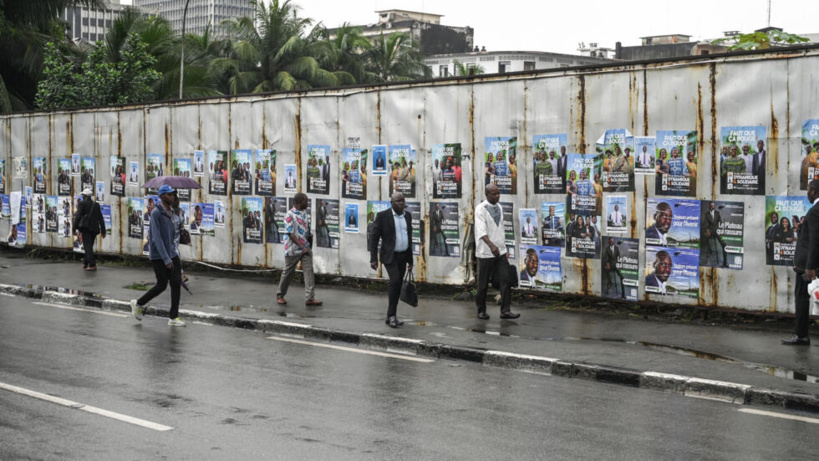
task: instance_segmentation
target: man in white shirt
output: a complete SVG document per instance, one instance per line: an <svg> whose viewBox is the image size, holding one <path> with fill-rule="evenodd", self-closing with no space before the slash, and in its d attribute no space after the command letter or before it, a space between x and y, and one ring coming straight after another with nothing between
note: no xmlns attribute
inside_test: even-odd
<svg viewBox="0 0 819 461"><path fill-rule="evenodd" d="M624 227L625 223L625 218L623 214L619 210L619 204L615 204L613 212L609 214L609 225L613 227Z"/></svg>
<svg viewBox="0 0 819 461"><path fill-rule="evenodd" d="M745 160L746 166L746 174L750 175L755 173L754 170L754 160L753 155L750 154L750 146L747 144L743 144L742 149L743 154L742 154L741 158Z"/></svg>
<svg viewBox="0 0 819 461"><path fill-rule="evenodd" d="M642 151L638 160L639 166L643 168L652 168L653 170L654 164L654 158L652 154L648 153L646 144L642 146Z"/></svg>
<svg viewBox="0 0 819 461"><path fill-rule="evenodd" d="M294 189L296 188L295 179L293 175L292 171L288 171L288 175L285 182L285 187L288 189Z"/></svg>
<svg viewBox="0 0 819 461"><path fill-rule="evenodd" d="M523 236L527 238L534 238L536 233L535 226L531 224L531 218L527 216L526 220L526 224L524 224L523 229Z"/></svg>
<svg viewBox="0 0 819 461"><path fill-rule="evenodd" d="M443 171L441 167L440 168L440 163L438 159L435 159L433 169L433 182L434 186L436 186L441 182L443 181Z"/></svg>
<svg viewBox="0 0 819 461"><path fill-rule="evenodd" d="M511 294L511 287L509 283L510 272L504 234L503 211L499 203L500 193L498 187L493 184L488 184L485 189L486 199L477 206L474 214L475 219L476 256L478 264L478 273L476 302L479 319L486 320L490 318L486 311L486 296L490 278L493 277L494 283L501 292L501 319L511 319L518 318L520 314L510 312Z"/></svg>

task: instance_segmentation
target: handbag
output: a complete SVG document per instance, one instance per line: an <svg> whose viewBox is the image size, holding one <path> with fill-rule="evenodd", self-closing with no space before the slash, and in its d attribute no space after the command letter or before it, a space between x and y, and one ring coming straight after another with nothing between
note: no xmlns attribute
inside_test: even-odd
<svg viewBox="0 0 819 461"><path fill-rule="evenodd" d="M417 307L418 301L416 286L412 272L413 271L407 271L402 284L401 289L400 296L400 300L409 305L413 307Z"/></svg>
<svg viewBox="0 0 819 461"><path fill-rule="evenodd" d="M180 239L179 243L185 245L190 245L191 243L191 235L188 230L184 229L184 225L180 225Z"/></svg>
<svg viewBox="0 0 819 461"><path fill-rule="evenodd" d="M515 266L511 264L507 264L508 271L507 280L508 284L511 288L515 288L519 287L519 282L518 273Z"/></svg>

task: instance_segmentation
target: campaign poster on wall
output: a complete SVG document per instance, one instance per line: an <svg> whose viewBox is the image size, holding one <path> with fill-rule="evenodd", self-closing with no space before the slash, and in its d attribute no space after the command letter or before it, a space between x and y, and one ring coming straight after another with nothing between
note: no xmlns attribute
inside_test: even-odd
<svg viewBox="0 0 819 461"><path fill-rule="evenodd" d="M307 145L307 163L306 167L307 187L307 192L324 195L329 194L331 185L330 176L330 145Z"/></svg>
<svg viewBox="0 0 819 461"><path fill-rule="evenodd" d="M336 199L316 198L316 246L320 248L326 248L339 249L339 231L339 201Z"/></svg>
<svg viewBox="0 0 819 461"><path fill-rule="evenodd" d="M612 234L623 234L628 232L628 218L629 214L628 205L628 200L626 196L606 196L606 213L607 233Z"/></svg>
<svg viewBox="0 0 819 461"><path fill-rule="evenodd" d="M284 192L290 194L295 194L297 191L297 166L294 164L284 164Z"/></svg>
<svg viewBox="0 0 819 461"><path fill-rule="evenodd" d="M142 252L143 256L150 256L150 227L147 223L143 225L142 233L143 237L142 238Z"/></svg>
<svg viewBox="0 0 819 461"><path fill-rule="evenodd" d="M276 181L276 163L277 151L270 149L256 149L255 180L255 194L265 196L271 196L275 193Z"/></svg>
<svg viewBox="0 0 819 461"><path fill-rule="evenodd" d="M180 203L179 207L180 211L179 215L183 225L185 229L189 230L190 224L190 203Z"/></svg>
<svg viewBox="0 0 819 461"><path fill-rule="evenodd" d="M287 212L287 200L283 197L270 196L265 198L265 204L264 213L266 234L265 241L267 243L279 244L283 243L286 233L284 228L285 226L284 220Z"/></svg>
<svg viewBox="0 0 819 461"><path fill-rule="evenodd" d="M801 149L800 190L807 190L808 183L813 180L819 179L819 119L809 119L804 122L802 128Z"/></svg>
<svg viewBox="0 0 819 461"><path fill-rule="evenodd" d="M161 202L160 198L156 195L146 195L144 198L145 207L143 217L143 224L150 224L151 218L152 213L156 206Z"/></svg>
<svg viewBox="0 0 819 461"><path fill-rule="evenodd" d="M139 186L139 162L129 162L128 185L131 186Z"/></svg>
<svg viewBox="0 0 819 461"><path fill-rule="evenodd" d="M655 167L656 163L656 141L655 137L634 136L633 140L635 152L634 153L635 161L634 174L649 175L656 173Z"/></svg>
<svg viewBox="0 0 819 461"><path fill-rule="evenodd" d="M383 176L387 175L387 168L388 164L387 155L387 145L372 145L373 155L373 165L372 174L376 176Z"/></svg>
<svg viewBox="0 0 819 461"><path fill-rule="evenodd" d="M81 162L81 191L86 189L93 190L95 185L95 158L91 157L82 157Z"/></svg>
<svg viewBox="0 0 819 461"><path fill-rule="evenodd" d="M462 173L461 169L462 153L461 143L451 143L449 144L440 144L434 145L432 149L433 163L432 167L433 187L433 198L460 198L462 193Z"/></svg>
<svg viewBox="0 0 819 461"><path fill-rule="evenodd" d="M202 203L191 203L190 206L191 207L190 218L189 230L192 235L202 235L202 228L204 224L204 209Z"/></svg>
<svg viewBox="0 0 819 461"><path fill-rule="evenodd" d="M649 197L646 204L646 222L645 239L646 245L670 247L700 248L700 201L691 199L669 199Z"/></svg>
<svg viewBox="0 0 819 461"><path fill-rule="evenodd" d="M430 256L451 257L460 257L461 253L459 207L457 202L435 202L431 204L433 210L440 208L442 218L439 232L430 232Z"/></svg>
<svg viewBox="0 0 819 461"><path fill-rule="evenodd" d="M602 184L604 192L625 192L634 190L634 157L632 153L634 149L633 137L624 129L611 129L605 131L596 144L596 152L602 156L601 173L599 179L594 177L594 181Z"/></svg>
<svg viewBox="0 0 819 461"><path fill-rule="evenodd" d="M202 217L200 230L202 235L209 236L215 236L215 226L214 222L215 214L215 208L213 203L198 203L201 207L202 213Z"/></svg>
<svg viewBox="0 0 819 461"><path fill-rule="evenodd" d="M192 163L190 158L175 158L173 161L173 174L176 176L191 178ZM189 202L191 197L191 189L177 189L180 202Z"/></svg>
<svg viewBox="0 0 819 461"><path fill-rule="evenodd" d="M604 236L601 254L601 293L603 297L624 299L631 301L637 301L638 297L640 274L639 267L639 239L626 238L619 236Z"/></svg>
<svg viewBox="0 0 819 461"><path fill-rule="evenodd" d="M561 156L565 155L567 147L567 134L553 134L551 135L536 135L533 137L534 187L535 194L560 193L565 193L565 184L566 178L560 164Z"/></svg>
<svg viewBox="0 0 819 461"><path fill-rule="evenodd" d="M58 233L58 214L57 210L58 206L58 196L46 196L46 209L45 213L46 221L46 231L50 233Z"/></svg>
<svg viewBox="0 0 819 461"><path fill-rule="evenodd" d="M767 127L763 126L735 126L733 127L721 127L720 172L720 193L734 195L765 195Z"/></svg>
<svg viewBox="0 0 819 461"><path fill-rule="evenodd" d="M72 202L71 198L62 198L58 204L57 211L57 224L58 228L57 230L58 236L63 237L70 238L72 234L72 223L73 219L72 208ZM82 199L82 195L76 195L74 199L74 203L79 203Z"/></svg>
<svg viewBox="0 0 819 461"><path fill-rule="evenodd" d="M377 214L382 211L387 209L391 207L390 201L367 201L367 232L369 233L370 228L375 219Z"/></svg>
<svg viewBox="0 0 819 461"><path fill-rule="evenodd" d="M521 257L519 279L519 286L522 288L528 288L547 291L558 292L562 291L562 273L560 248L534 245L521 245Z"/></svg>
<svg viewBox="0 0 819 461"><path fill-rule="evenodd" d="M356 148L344 148L342 154L342 170L341 174L342 184L342 198L359 199L363 200L366 199L366 170L363 165L366 165L366 152Z"/></svg>
<svg viewBox="0 0 819 461"><path fill-rule="evenodd" d="M207 163L209 178L209 194L214 195L227 195L228 174L227 157L227 151L222 151L210 150L208 153L208 165Z"/></svg>
<svg viewBox="0 0 819 461"><path fill-rule="evenodd" d="M538 236L539 232L538 227L538 218L536 209L521 208L519 211L519 227L521 239L521 244L530 245L538 245Z"/></svg>
<svg viewBox="0 0 819 461"><path fill-rule="evenodd" d="M41 194L34 194L32 204L32 231L35 233L41 234L46 232L46 224L45 220L46 212L46 208L45 204L46 200L45 196Z"/></svg>
<svg viewBox="0 0 819 461"><path fill-rule="evenodd" d="M18 220L17 224L12 219L9 229L9 235L7 239L7 242L10 247L21 248L25 247L27 240L26 206L27 202L25 197L21 195L20 199ZM18 207L11 207L16 209Z"/></svg>
<svg viewBox="0 0 819 461"><path fill-rule="evenodd" d="M7 178L6 177L6 164L5 159L0 159L0 194L6 193L5 192L5 187Z"/></svg>
<svg viewBox="0 0 819 461"><path fill-rule="evenodd" d="M443 208L446 205L439 202L432 202L430 205L429 215L430 227L430 256L448 256L448 247L446 243L446 237L444 231L444 222L446 214Z"/></svg>
<svg viewBox="0 0 819 461"><path fill-rule="evenodd" d="M350 233L359 233L359 203L346 203L344 212L345 232Z"/></svg>
<svg viewBox="0 0 819 461"><path fill-rule="evenodd" d="M517 172L516 153L517 141L516 137L485 137L485 184L496 184L501 194L508 194L515 195L517 192Z"/></svg>
<svg viewBox="0 0 819 461"><path fill-rule="evenodd" d="M406 211L410 212L412 219L412 228L411 243L413 255L420 255L424 229L421 223L421 202L406 202Z"/></svg>
<svg viewBox="0 0 819 461"><path fill-rule="evenodd" d="M517 251L516 246L516 239L514 223L514 202L499 202L503 212L504 232L504 242L510 259L516 259L516 255Z"/></svg>
<svg viewBox="0 0 819 461"><path fill-rule="evenodd" d="M308 225L308 229L312 232L312 202L308 199L307 203L307 207L304 211L307 217L309 226ZM295 207L295 202L294 197L287 197L287 210L289 211Z"/></svg>
<svg viewBox="0 0 819 461"><path fill-rule="evenodd" d="M599 256L600 238L600 230L598 226L599 221L596 216L568 213L566 217L566 257L582 258L589 259L597 259Z"/></svg>
<svg viewBox="0 0 819 461"><path fill-rule="evenodd" d="M262 215L263 205L263 198L259 197L242 197L241 202L242 230L243 234L243 243L263 244L263 219Z"/></svg>
<svg viewBox="0 0 819 461"><path fill-rule="evenodd" d="M193 156L193 168L194 176L203 176L205 168L205 154L203 150L195 150Z"/></svg>
<svg viewBox="0 0 819 461"><path fill-rule="evenodd" d="M10 207L10 198L8 194L2 194L0 197L0 218L5 219L10 219L11 214Z"/></svg>
<svg viewBox="0 0 819 461"><path fill-rule="evenodd" d="M33 203L32 199L33 197L33 191L32 187L28 186L24 186L24 192L25 202L28 208L31 208Z"/></svg>
<svg viewBox="0 0 819 461"><path fill-rule="evenodd" d="M146 182L157 177L161 177L165 176L164 154L152 153L147 154L146 167ZM146 193L153 195L157 193L158 188L148 188Z"/></svg>
<svg viewBox="0 0 819 461"><path fill-rule="evenodd" d="M231 159L230 163L232 191L234 195L250 195L252 190L252 174L251 170L252 154L252 149L236 149L231 151Z"/></svg>
<svg viewBox="0 0 819 461"><path fill-rule="evenodd" d="M724 268L742 270L743 266L744 243L744 202L737 202L702 200L701 205L700 227L701 233L699 266L704 267Z"/></svg>
<svg viewBox="0 0 819 461"><path fill-rule="evenodd" d="M126 172L126 158L115 155L110 157L110 167L111 183L110 194L116 196L125 196Z"/></svg>
<svg viewBox="0 0 819 461"><path fill-rule="evenodd" d="M80 175L80 154L76 153L72 153L71 156L71 176L79 177Z"/></svg>
<svg viewBox="0 0 819 461"><path fill-rule="evenodd" d="M32 170L33 176L34 191L38 193L46 193L47 175L47 157L33 157L32 162L33 166Z"/></svg>
<svg viewBox="0 0 819 461"><path fill-rule="evenodd" d="M226 210L223 202L218 200L214 202L214 228L225 228L225 218Z"/></svg>
<svg viewBox="0 0 819 461"><path fill-rule="evenodd" d="M390 195L396 192L402 193L407 198L414 198L416 187L416 170L415 166L417 162L415 155L416 154L411 145L390 145L388 148L388 155L390 166L391 166L389 184Z"/></svg>
<svg viewBox="0 0 819 461"><path fill-rule="evenodd" d="M111 205L99 205L103 216L103 220L106 232L106 234L110 236L112 231L112 209Z"/></svg>
<svg viewBox="0 0 819 461"><path fill-rule="evenodd" d="M697 300L699 296L699 274L698 270L699 250L692 248L667 248L651 246L646 246L646 275L644 280L646 293L664 295L674 295L686 297Z"/></svg>
<svg viewBox="0 0 819 461"><path fill-rule="evenodd" d="M803 221L812 205L805 196L766 196L765 225L766 261L767 265L793 266L797 237Z"/></svg>
<svg viewBox="0 0 819 461"><path fill-rule="evenodd" d="M602 160L601 156L590 154L567 154L567 181L566 185L567 197L567 212L572 214L589 215L598 215L602 210L602 200L603 188L599 182L593 182L592 178L598 178Z"/></svg>
<svg viewBox="0 0 819 461"><path fill-rule="evenodd" d="M102 203L105 201L105 183L102 181L98 181L96 182L95 193L95 198L97 202Z"/></svg>
<svg viewBox="0 0 819 461"><path fill-rule="evenodd" d="M655 146L657 153L655 161L657 173L655 181L655 194L670 196L696 196L697 154L698 132L686 130L664 130L657 132Z"/></svg>
<svg viewBox="0 0 819 461"><path fill-rule="evenodd" d="M565 216L565 203L561 202L541 202L541 212L542 220L541 224L543 245L553 247L563 247L565 240L564 218Z"/></svg>

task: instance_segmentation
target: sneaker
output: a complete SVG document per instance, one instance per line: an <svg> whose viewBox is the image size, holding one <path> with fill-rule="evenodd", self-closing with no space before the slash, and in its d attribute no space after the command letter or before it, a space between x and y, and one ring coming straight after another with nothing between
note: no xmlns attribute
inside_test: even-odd
<svg viewBox="0 0 819 461"><path fill-rule="evenodd" d="M130 302L131 310L133 316L136 320L141 321L143 316L143 307L138 305L136 299L132 299Z"/></svg>
<svg viewBox="0 0 819 461"><path fill-rule="evenodd" d="M169 320L168 325L171 326L180 327L184 327L186 326L186 322L185 322L179 317L172 319Z"/></svg>

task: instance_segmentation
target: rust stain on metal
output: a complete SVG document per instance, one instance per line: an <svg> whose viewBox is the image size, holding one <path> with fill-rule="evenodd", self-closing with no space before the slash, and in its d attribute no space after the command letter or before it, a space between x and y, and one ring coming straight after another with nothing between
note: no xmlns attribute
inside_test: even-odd
<svg viewBox="0 0 819 461"><path fill-rule="evenodd" d="M576 271L580 273L581 277L581 290L584 295L588 295L588 280L587 259L574 259L573 263Z"/></svg>
<svg viewBox="0 0 819 461"><path fill-rule="evenodd" d="M297 175L297 189L300 193L302 190L302 176L303 172L302 170L301 153L302 149L301 146L302 142L301 133L301 100L299 97L296 112L294 119L295 141L295 153L294 151Z"/></svg>
<svg viewBox="0 0 819 461"><path fill-rule="evenodd" d="M786 123L785 127L786 133L785 139L790 139L790 118L791 114L790 109L790 89L789 85L790 79L786 79ZM774 170L775 174L774 179L776 179L776 175L778 172L778 156L776 154ZM790 171L790 157L789 154L786 158L786 171ZM766 159L766 172L767 170L767 165L769 161L770 155L768 155L768 159ZM778 143L773 143L776 144L776 153L778 154ZM771 146L769 144L768 148L771 150Z"/></svg>
<svg viewBox="0 0 819 461"><path fill-rule="evenodd" d="M578 153L585 154L586 152L585 126L586 106L585 79L584 75L578 76L579 84L579 88L577 97L579 110L577 122L577 126L579 130L578 140L579 139L577 147Z"/></svg>
<svg viewBox="0 0 819 461"><path fill-rule="evenodd" d="M647 69L643 69L643 114L644 136L649 136L649 116L647 98Z"/></svg>
<svg viewBox="0 0 819 461"><path fill-rule="evenodd" d="M376 94L377 98L376 103L376 124L375 128L376 132L376 138L379 144L381 143L382 128L381 123L381 93L379 90Z"/></svg>
<svg viewBox="0 0 819 461"><path fill-rule="evenodd" d="M717 72L716 67L716 63L711 63L709 74L709 87L711 100L710 103L711 127L711 145L712 153L711 157L712 169L712 196L714 196L718 190L717 185L719 168L718 159L718 139L717 128L718 124L717 120L716 95L716 78Z"/></svg>
<svg viewBox="0 0 819 461"><path fill-rule="evenodd" d="M778 286L778 278L775 266L771 266L770 269L771 276L770 279L771 280L769 292L769 305L768 310L774 313L777 309L777 295L779 287Z"/></svg>
<svg viewBox="0 0 819 461"><path fill-rule="evenodd" d="M697 88L697 114L696 127L697 133L703 133L704 127L703 100L702 102L702 86L698 81ZM698 135L697 152L696 161L698 170L701 171L700 165L703 154L704 143L704 139L702 135ZM714 196L714 192L712 189L711 194L703 194L707 196ZM701 195L697 195L698 190L695 190L695 195L699 196ZM694 185L699 185L697 180ZM716 156L712 154L712 159L716 157ZM701 175L697 176L701 178Z"/></svg>
<svg viewBox="0 0 819 461"><path fill-rule="evenodd" d="M631 228L630 230L631 234L631 238L638 238L636 234L637 234L637 215L636 204L637 198L636 193L631 193L631 203L630 210L631 216L630 220ZM644 197L647 197L647 186L645 186L646 190ZM644 180L644 186L646 183Z"/></svg>
<svg viewBox="0 0 819 461"><path fill-rule="evenodd" d="M261 135L262 139L262 148L264 149L268 149L269 141L267 138L266 133L266 116L267 112L266 110L262 110L262 131Z"/></svg>
<svg viewBox="0 0 819 461"><path fill-rule="evenodd" d="M773 100L771 100L770 112L771 120L771 128L768 143L768 147L769 155L766 156L766 169L767 167L767 163L772 156L774 160L774 173L777 174L779 170L779 146L778 142L779 138L779 124L774 112Z"/></svg>

